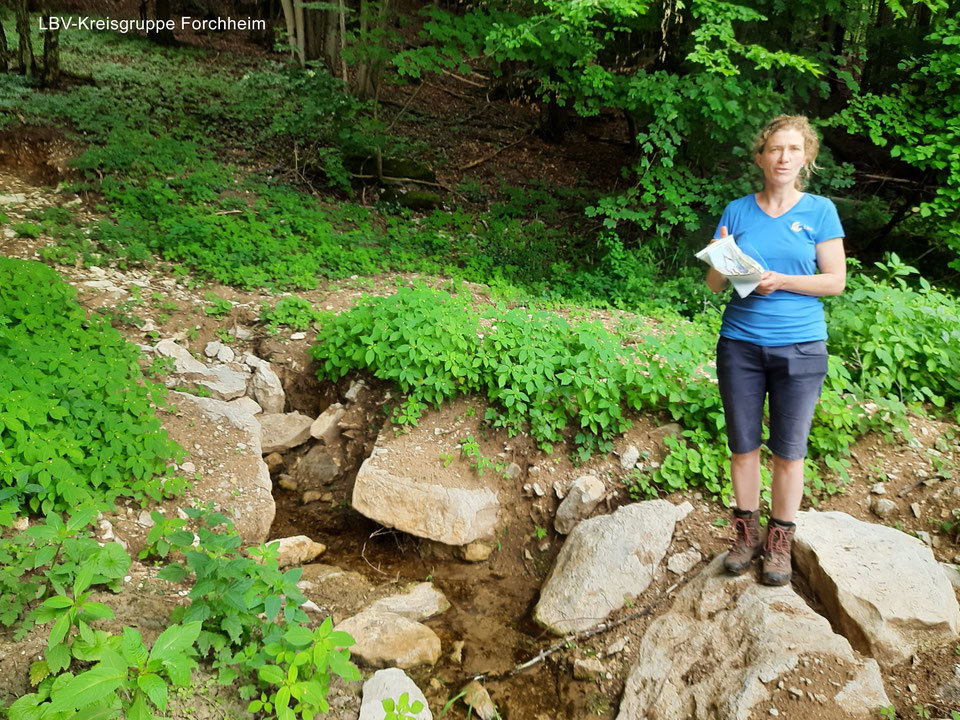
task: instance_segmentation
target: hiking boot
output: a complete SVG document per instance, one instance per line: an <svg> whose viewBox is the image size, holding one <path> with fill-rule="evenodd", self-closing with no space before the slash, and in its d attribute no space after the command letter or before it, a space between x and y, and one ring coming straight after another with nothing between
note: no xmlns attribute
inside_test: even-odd
<svg viewBox="0 0 960 720"><path fill-rule="evenodd" d="M763 547L760 537L759 510L746 513L734 511L734 527L736 535L724 561L724 566L727 572L738 575L746 571L754 559L760 555Z"/></svg>
<svg viewBox="0 0 960 720"><path fill-rule="evenodd" d="M761 583L768 585L777 586L789 584L792 573L791 565L792 543L796 527L794 523L785 524L771 519L768 525L768 534L764 546Z"/></svg>

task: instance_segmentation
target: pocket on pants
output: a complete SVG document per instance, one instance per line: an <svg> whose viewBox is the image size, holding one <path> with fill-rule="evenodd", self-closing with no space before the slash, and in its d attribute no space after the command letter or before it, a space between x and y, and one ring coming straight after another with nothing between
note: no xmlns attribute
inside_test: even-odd
<svg viewBox="0 0 960 720"><path fill-rule="evenodd" d="M796 343L794 346L798 354L806 356L824 356L827 354L825 341L821 340L815 341Z"/></svg>

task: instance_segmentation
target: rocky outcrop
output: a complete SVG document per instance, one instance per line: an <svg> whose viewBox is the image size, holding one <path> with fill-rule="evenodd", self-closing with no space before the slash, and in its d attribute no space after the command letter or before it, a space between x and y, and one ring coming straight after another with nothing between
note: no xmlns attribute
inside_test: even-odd
<svg viewBox="0 0 960 720"><path fill-rule="evenodd" d="M612 612L622 607L626 600L640 595L648 586L671 541L677 515L676 507L663 499L625 505L611 515L592 518L579 523L569 535L542 590L534 615L537 622L559 635L586 629L602 621Z"/></svg>
<svg viewBox="0 0 960 720"><path fill-rule="evenodd" d="M732 578L724 572L721 554L678 593L672 609L651 623L640 641L636 663L629 673L617 720L712 718L716 720L741 720L769 713L793 717L876 718L876 708L889 705L876 661L859 655L845 638L833 632L828 621L811 610L790 586L770 587L759 585L751 574Z"/></svg>
<svg viewBox="0 0 960 720"><path fill-rule="evenodd" d="M797 569L805 576L834 624L857 648L885 664L896 664L919 651L955 642L960 628L960 610L951 585L929 548L920 541L894 528L860 521L842 512L811 512L799 513L794 544L794 557Z"/></svg>
<svg viewBox="0 0 960 720"><path fill-rule="evenodd" d="M256 366L250 384L250 391L257 402L263 409L264 413L271 414L278 414L283 413L285 405L285 394L279 378L272 368L270 363L266 361L260 361Z"/></svg>

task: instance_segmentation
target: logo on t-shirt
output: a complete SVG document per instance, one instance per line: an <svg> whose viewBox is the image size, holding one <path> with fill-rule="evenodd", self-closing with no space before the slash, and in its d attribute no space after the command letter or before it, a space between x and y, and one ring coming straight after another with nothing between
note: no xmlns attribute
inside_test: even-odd
<svg viewBox="0 0 960 720"><path fill-rule="evenodd" d="M805 230L810 232L814 231L812 227L801 224L799 221L794 221L791 226L791 230L794 232L801 232L801 230Z"/></svg>

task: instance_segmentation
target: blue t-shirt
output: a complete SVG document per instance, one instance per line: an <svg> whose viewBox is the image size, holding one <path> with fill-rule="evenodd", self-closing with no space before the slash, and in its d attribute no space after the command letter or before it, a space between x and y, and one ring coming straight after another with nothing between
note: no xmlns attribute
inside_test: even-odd
<svg viewBox="0 0 960 720"><path fill-rule="evenodd" d="M715 236L720 238L720 228L725 225L741 250L758 261L764 269L787 275L813 275L818 271L815 246L821 242L843 236L844 232L834 205L828 198L807 193L784 215L774 219L761 209L754 194L729 202L722 215ZM724 313L720 336L764 346L778 346L827 339L827 331L821 298L778 290L766 296L753 292L744 299L733 291Z"/></svg>

